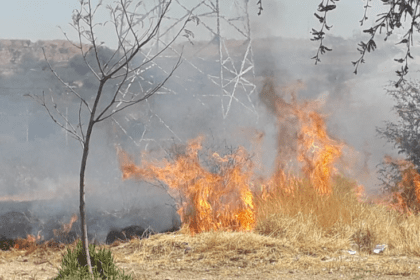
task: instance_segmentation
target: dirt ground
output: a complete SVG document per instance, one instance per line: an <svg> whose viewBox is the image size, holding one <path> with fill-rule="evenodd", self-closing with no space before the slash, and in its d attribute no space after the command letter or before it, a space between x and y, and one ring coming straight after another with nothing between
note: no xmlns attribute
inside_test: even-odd
<svg viewBox="0 0 420 280"><path fill-rule="evenodd" d="M134 275L133 279L164 280L184 279L188 280L197 279L203 280L230 279L290 279L315 280L328 279L420 279L420 258L402 256L398 257L383 255L351 255L343 251L341 256L334 257L301 255L292 256L288 253L277 259L270 255L258 260L251 254L240 254L223 259L211 251L206 255L199 252L194 253L194 244L178 243L171 250L169 254L160 253L155 249L159 247L157 242L168 247L167 239L157 239L153 242L153 247L156 252L156 256L147 255L150 259L140 257L146 251L143 241L133 241L129 243L114 244L114 246L103 246L111 249L115 260L118 267ZM32 252L24 250L0 251L0 280L19 279L51 279L57 275L61 262L62 255L66 252L66 248L39 248ZM181 253L177 255L176 249Z"/></svg>

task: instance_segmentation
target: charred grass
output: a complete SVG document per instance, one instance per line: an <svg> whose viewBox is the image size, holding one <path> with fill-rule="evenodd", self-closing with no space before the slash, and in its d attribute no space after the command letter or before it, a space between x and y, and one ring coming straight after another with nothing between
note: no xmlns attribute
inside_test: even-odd
<svg viewBox="0 0 420 280"><path fill-rule="evenodd" d="M96 248L110 248L118 267L133 275L133 279L326 279L372 279L378 275L382 280L405 276L411 280L420 276L420 218L416 215L407 216L385 206L359 201L354 192L355 183L341 177L336 177L334 191L330 196L319 196L307 182L300 183L299 191L292 194L278 190L272 197L256 200L257 214L255 229L251 232L237 232L215 231L190 235L186 226L176 233L154 235L147 239L134 239L126 243L115 242L111 245L101 245ZM76 242L65 246L51 242L40 245L26 244L22 241L21 247L0 253L0 275L5 279L50 279L56 275L66 248L74 249ZM380 254L371 253L377 244L386 244L387 248ZM349 250L357 251L354 255L349 254Z"/></svg>

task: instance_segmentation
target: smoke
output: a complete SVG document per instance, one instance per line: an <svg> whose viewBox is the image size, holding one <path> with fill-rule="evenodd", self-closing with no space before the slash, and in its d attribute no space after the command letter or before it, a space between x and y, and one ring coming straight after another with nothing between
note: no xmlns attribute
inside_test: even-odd
<svg viewBox="0 0 420 280"><path fill-rule="evenodd" d="M310 57L314 56L317 46L308 40L298 39L285 39L279 38L257 42L255 48L257 67L257 73L269 73L279 86L288 84L292 81L300 80L306 85L305 89L299 91L298 97L308 99L321 99L324 104L322 112L326 116L329 132L337 139L341 140L354 149L352 153L357 154L360 159L352 167L358 171L354 174L365 187L369 193L379 189L376 171L376 166L382 159L385 154L393 152L392 148L376 135L375 128L382 125L383 121L395 118L391 111L393 101L385 93L384 87L389 84L389 80L396 80L394 70L399 66L392 62L392 58L401 53L400 49L380 45L379 49L366 57L366 64L361 65L357 75L352 74L353 70L351 62L357 59L359 55L356 49L357 43L366 38L354 34L353 38L347 39L331 36L327 38L325 44L333 48L333 51L321 57L322 62L315 66ZM369 176L359 179L367 170L369 171ZM261 57L257 55L263 52L267 53ZM259 64L258 58L262 58Z"/></svg>
<svg viewBox="0 0 420 280"><path fill-rule="evenodd" d="M317 47L308 40L299 39L269 38L255 40L253 45L255 72L253 80L258 86L252 95L246 96L238 92L231 104L220 96L220 89L209 77L216 76L219 70L216 46L199 42L195 45L184 45L187 54L198 53L188 58L191 63L184 62L163 89L148 100L97 126L93 136L86 174L86 203L88 208L89 232L103 242L107 232L112 227L120 228L135 224L161 231L169 228L178 221L174 202L165 190L165 186L158 186L129 180L122 181L117 158L116 147L121 147L130 154L140 156L141 151L146 151L154 158L171 157L170 149L200 135L205 135L205 144L214 151L223 153L227 148L241 145L250 150L256 148L255 137L263 135L260 145L261 153L262 174L269 174L273 171L278 131L275 119L269 109L270 100L259 97L264 79L269 76L275 81L278 90L298 80L305 86L298 93L298 97L304 99L321 99L324 103L323 112L327 117L328 130L335 138L343 141L353 148L358 158L354 165L356 178L361 180L369 192L377 189L375 167L385 155L393 150L375 135L375 128L391 118L392 100L386 96L383 87L389 79L394 79L394 64L386 64L385 59L389 60L399 53L399 49L383 48L369 55L356 76L352 72L351 61L358 58L356 47L361 38L357 36L350 39L330 36L328 44L333 46L333 52L322 57L322 63L316 67L311 59ZM73 213L78 213L78 180L81 152L80 145L51 121L45 111L30 99L22 96L28 93L37 94L53 92L61 99L60 108L64 113L67 107L69 117L74 119L77 113L78 106L52 74L44 69L45 65L38 57L27 54L15 67L12 74L2 77L2 82L5 86L0 95L0 151L2 155L0 166L2 173L0 180L0 215L12 211L29 211L40 220L41 224L59 229L62 223L68 223ZM79 64L83 62L79 56L73 56L67 64L54 63L57 70L64 80L73 82L87 98L95 93L95 79ZM177 58L166 58L159 61L163 68L158 70L154 68L144 74L144 84L137 85L137 90L159 82ZM240 57L245 46L233 41L238 47L232 57ZM31 233L36 235L40 227L34 225ZM5 202L12 199L37 202ZM206 70L202 74L192 64ZM79 220L72 227L77 229Z"/></svg>

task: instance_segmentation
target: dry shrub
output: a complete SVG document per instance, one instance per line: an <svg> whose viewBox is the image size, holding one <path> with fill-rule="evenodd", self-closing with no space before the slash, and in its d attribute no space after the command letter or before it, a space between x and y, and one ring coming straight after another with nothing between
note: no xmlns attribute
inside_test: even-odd
<svg viewBox="0 0 420 280"><path fill-rule="evenodd" d="M384 254L418 256L420 251L420 241L418 237L420 232L420 219L418 215L405 215L384 205L359 202L354 191L357 184L337 175L334 179L333 193L329 196L320 196L309 183L304 181L299 183L298 189L293 195L284 191L277 191L275 195L265 200L257 200L258 215L255 231L261 234L287 240L296 248L303 250L323 247L333 251L341 249L350 249L356 247L360 252L371 253L376 244L387 244L388 248Z"/></svg>
<svg viewBox="0 0 420 280"><path fill-rule="evenodd" d="M375 239L376 239L374 235L369 229L370 228L363 229L359 228L352 236L352 239L359 252L363 251L369 253L375 245Z"/></svg>
<svg viewBox="0 0 420 280"><path fill-rule="evenodd" d="M26 252L26 255L28 255L35 251L37 247L37 246L36 242L28 240L29 239L24 239L18 238L20 239L16 239L15 242L14 248L27 251Z"/></svg>

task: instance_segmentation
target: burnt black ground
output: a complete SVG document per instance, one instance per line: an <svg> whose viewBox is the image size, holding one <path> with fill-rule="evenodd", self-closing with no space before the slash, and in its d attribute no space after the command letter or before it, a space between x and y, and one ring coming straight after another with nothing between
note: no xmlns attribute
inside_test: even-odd
<svg viewBox="0 0 420 280"><path fill-rule="evenodd" d="M0 236L0 250L1 250L5 251L10 249L10 248L14 247L15 241L13 239L9 239L1 235Z"/></svg>
<svg viewBox="0 0 420 280"><path fill-rule="evenodd" d="M14 240L27 238L28 234L42 237L37 243L41 243L52 240L59 243L69 244L81 236L80 223L80 218L73 224L71 229L67 234L61 231L63 225L69 223L73 214L79 214L77 201L75 202L56 200L44 200L40 201L27 201L23 202L9 201L2 201L0 204L0 236L2 239L0 246L7 249L14 246ZM162 208L157 207L148 209L124 209L112 211L108 211L96 208L87 209L87 215L88 237L90 243L102 244L117 240L127 240L134 237L142 238L146 236L145 229L147 229L147 235L159 232L172 232L180 229L181 224L179 216L175 211L173 207ZM54 230L60 234L54 236Z"/></svg>
<svg viewBox="0 0 420 280"><path fill-rule="evenodd" d="M32 231L32 221L27 217L26 213L14 211L10 211L0 216L0 235L10 239L13 238L26 238L28 233L29 235Z"/></svg>
<svg viewBox="0 0 420 280"><path fill-rule="evenodd" d="M133 238L148 238L150 235L155 233L154 231L149 228L145 229L143 227L136 225L132 225L121 229L111 229L106 238L106 244L111 244L118 240L121 241L127 241Z"/></svg>

